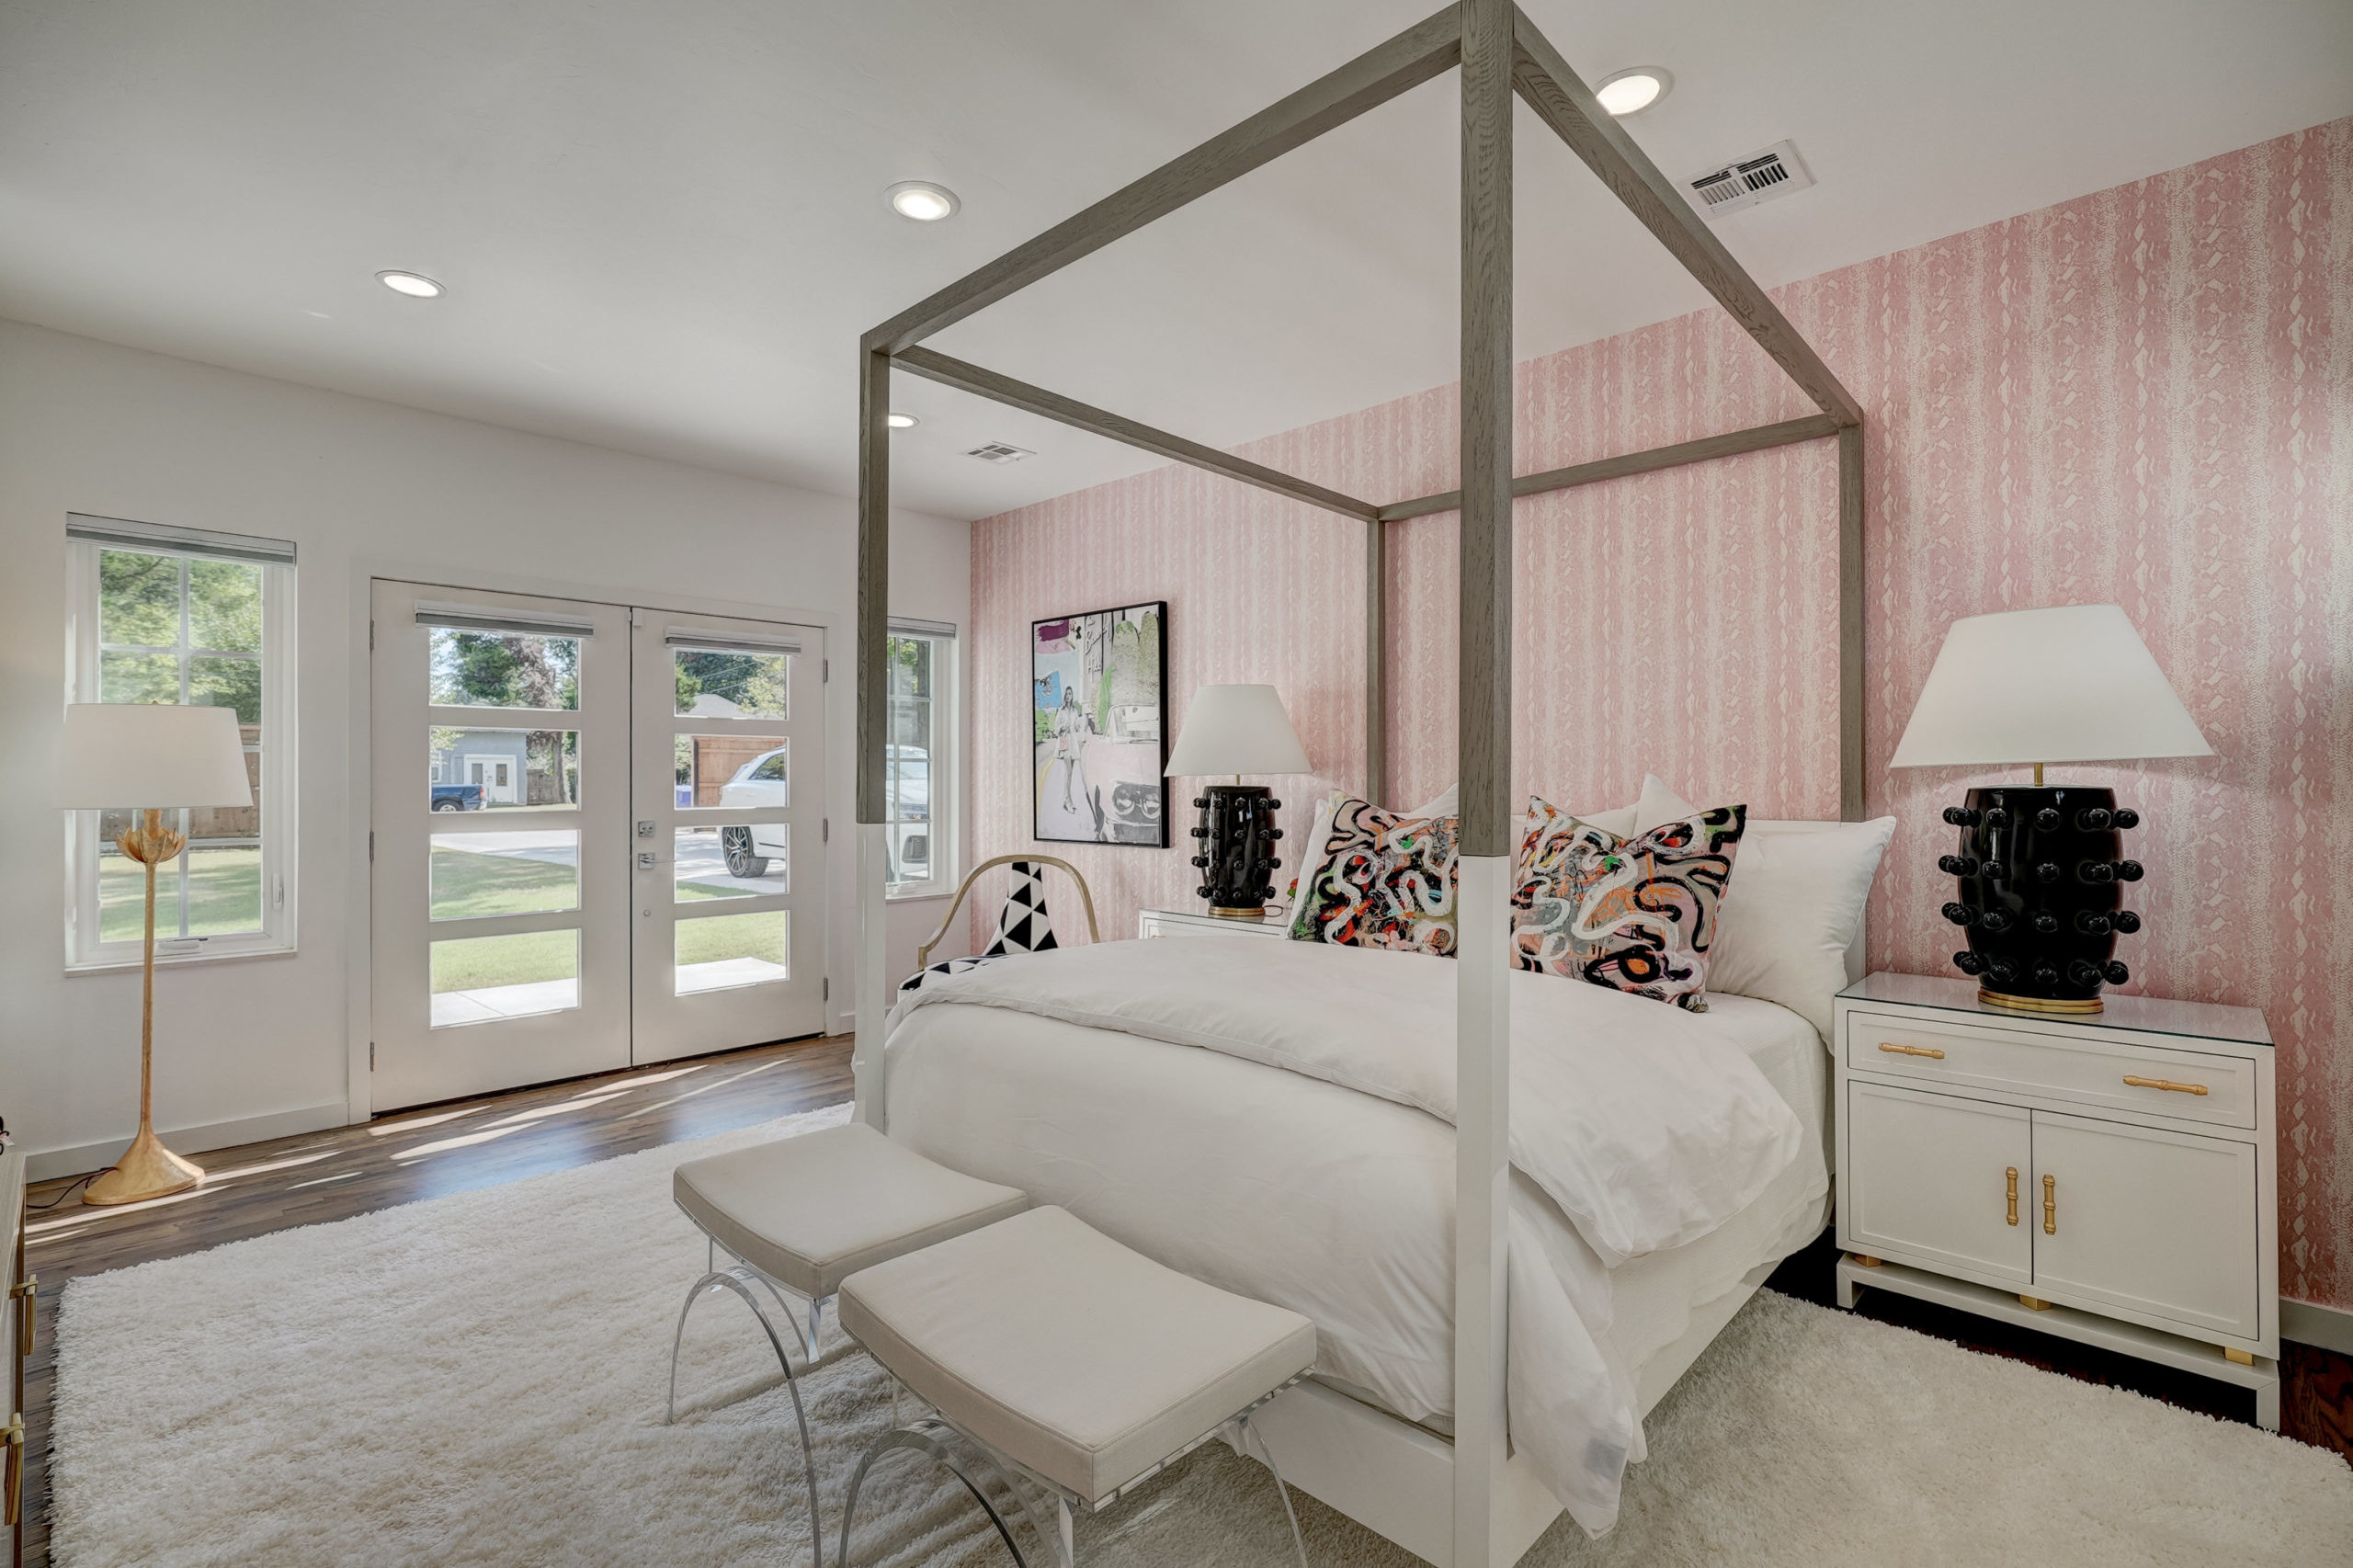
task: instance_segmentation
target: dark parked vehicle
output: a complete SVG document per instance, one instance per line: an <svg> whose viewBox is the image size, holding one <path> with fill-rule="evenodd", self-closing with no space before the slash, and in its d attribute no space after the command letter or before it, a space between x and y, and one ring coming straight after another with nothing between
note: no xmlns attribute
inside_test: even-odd
<svg viewBox="0 0 2353 1568"><path fill-rule="evenodd" d="M431 785L431 810L436 812L481 810L485 806L483 786L470 784Z"/></svg>

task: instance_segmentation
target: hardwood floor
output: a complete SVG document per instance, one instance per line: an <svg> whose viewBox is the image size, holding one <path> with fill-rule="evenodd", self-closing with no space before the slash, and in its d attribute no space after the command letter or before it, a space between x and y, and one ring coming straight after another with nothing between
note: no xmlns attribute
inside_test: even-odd
<svg viewBox="0 0 2353 1568"><path fill-rule="evenodd" d="M191 1193L119 1210L83 1207L63 1179L36 1186L28 1230L30 1267L39 1274L39 1331L27 1375L27 1563L48 1568L48 1429L55 1366L51 1328L59 1298L68 1279L295 1226L339 1220L384 1207L516 1180L848 1100L850 1093L848 1037L790 1042L392 1114L369 1124L205 1153L208 1183ZM2229 1386L1881 1291L1865 1293L1863 1314L2091 1382L2121 1386L2227 1420L2252 1422L2252 1394ZM2353 1460L2353 1358L2294 1344L2284 1361L2283 1432ZM1836 1251L1826 1237L1783 1263L1769 1283L1786 1293L1829 1306Z"/></svg>
<svg viewBox="0 0 2353 1568"><path fill-rule="evenodd" d="M203 1153L208 1181L189 1193L110 1210L83 1205L67 1178L39 1184L28 1193L28 1267L38 1275L38 1333L26 1373L26 1565L48 1568L48 1431L54 1381L53 1324L59 1300L69 1279L293 1227L339 1220L386 1207L499 1184L839 1103L851 1097L848 1036L783 1043L400 1112L369 1123Z"/></svg>

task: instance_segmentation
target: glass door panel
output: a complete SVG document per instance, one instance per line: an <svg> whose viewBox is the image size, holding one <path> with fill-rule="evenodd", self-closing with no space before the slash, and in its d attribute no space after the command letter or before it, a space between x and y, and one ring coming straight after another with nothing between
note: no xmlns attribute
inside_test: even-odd
<svg viewBox="0 0 2353 1568"><path fill-rule="evenodd" d="M371 915L374 1108L381 1110L615 1069L630 1062L630 891L628 869L631 653L627 607L380 581L373 587ZM225 888L236 871L224 861L219 875Z"/></svg>
<svg viewBox="0 0 2353 1568"><path fill-rule="evenodd" d="M824 747L823 632L816 628L641 610L635 632L635 937L632 955L635 1061L654 1062L822 1032L825 1020L823 944Z"/></svg>

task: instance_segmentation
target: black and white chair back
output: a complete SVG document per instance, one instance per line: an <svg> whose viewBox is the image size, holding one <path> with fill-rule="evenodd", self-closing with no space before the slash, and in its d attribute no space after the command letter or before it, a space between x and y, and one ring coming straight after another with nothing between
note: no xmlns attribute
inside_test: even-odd
<svg viewBox="0 0 2353 1568"><path fill-rule="evenodd" d="M932 979L960 973L1009 954L1049 950L1060 946L1047 905L1044 874L1049 867L1058 869L1073 879L1084 907L1090 941L1099 939L1090 892L1082 876L1066 862L1054 858L1003 856L985 861L965 878L938 931L918 949L918 970L901 983L900 995L913 994ZM927 958L949 930L971 888L983 873L998 866L1010 868L1011 886L990 940L978 954L930 964Z"/></svg>

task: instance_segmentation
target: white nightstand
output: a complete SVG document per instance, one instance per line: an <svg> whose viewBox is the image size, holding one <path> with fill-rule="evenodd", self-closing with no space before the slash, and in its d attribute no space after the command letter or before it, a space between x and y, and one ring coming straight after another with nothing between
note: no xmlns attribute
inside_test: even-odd
<svg viewBox="0 0 2353 1568"><path fill-rule="evenodd" d="M1860 1288L1892 1290L2254 1389L2259 1426L2277 1431L2279 1419L2274 1049L2259 1011L2111 994L2098 1016L2016 1014L1979 1004L1975 982L1881 972L1847 988L1836 1001L1838 1302L1851 1308Z"/></svg>
<svg viewBox="0 0 2353 1568"><path fill-rule="evenodd" d="M1138 933L1139 938L1222 935L1243 935L1282 938L1288 935L1288 917L1281 912L1272 912L1267 918L1254 920L1217 917L1201 911L1182 911L1145 909L1139 912Z"/></svg>

